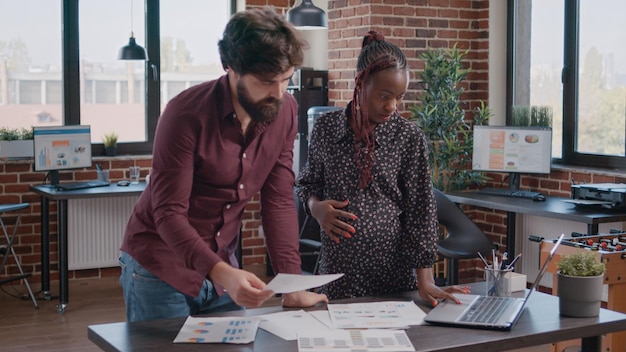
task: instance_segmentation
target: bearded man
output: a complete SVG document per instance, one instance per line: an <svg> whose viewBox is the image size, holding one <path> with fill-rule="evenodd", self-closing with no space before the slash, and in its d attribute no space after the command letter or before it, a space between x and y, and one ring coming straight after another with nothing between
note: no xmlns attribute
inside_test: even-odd
<svg viewBox="0 0 626 352"><path fill-rule="evenodd" d="M159 120L155 136L150 182L136 204L126 229L120 257L121 273L120 282L123 288L128 322L186 316L259 306L273 295L273 291L266 291L264 282L254 274L239 268L235 253L238 246L244 207L260 191L261 216L269 254L275 273L301 274L297 216L294 198L293 147L297 129L297 102L286 91L290 77L303 60L303 50L306 44L293 26L271 8L237 12L229 22L218 45L222 64L227 73L223 77L188 88L170 101ZM283 305L293 307L305 307L328 301L325 295L302 291L283 295Z"/></svg>

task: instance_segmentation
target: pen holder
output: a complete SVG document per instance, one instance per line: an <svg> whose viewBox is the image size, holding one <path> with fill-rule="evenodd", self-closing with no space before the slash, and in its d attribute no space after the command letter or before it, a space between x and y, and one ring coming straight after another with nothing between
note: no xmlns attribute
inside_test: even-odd
<svg viewBox="0 0 626 352"><path fill-rule="evenodd" d="M486 294L488 296L497 296L506 297L511 295L511 290L505 277L506 276L513 272L513 268L507 269L496 269L489 267L485 267Z"/></svg>
<svg viewBox="0 0 626 352"><path fill-rule="evenodd" d="M98 180L106 182L110 182L110 170L99 170L98 172L97 170Z"/></svg>

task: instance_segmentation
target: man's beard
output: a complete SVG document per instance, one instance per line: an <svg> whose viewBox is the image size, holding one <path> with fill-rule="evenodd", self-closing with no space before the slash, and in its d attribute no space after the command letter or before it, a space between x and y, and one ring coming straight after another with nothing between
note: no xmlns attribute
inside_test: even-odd
<svg viewBox="0 0 626 352"><path fill-rule="evenodd" d="M237 93L239 102L244 109L250 116L251 119L256 122L270 122L276 118L283 104L283 99L279 100L271 97L262 100L258 102L253 102L248 93L248 91L241 80L237 82Z"/></svg>

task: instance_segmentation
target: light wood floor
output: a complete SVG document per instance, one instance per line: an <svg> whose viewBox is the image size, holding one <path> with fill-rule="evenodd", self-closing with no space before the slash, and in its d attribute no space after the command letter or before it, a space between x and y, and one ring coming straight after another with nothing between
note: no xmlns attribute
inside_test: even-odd
<svg viewBox="0 0 626 352"><path fill-rule="evenodd" d="M13 297L4 292L20 295L27 292L24 285L3 285L0 294L0 352L65 351L69 352L98 351L97 347L87 339L87 325L125 321L124 303L121 288L118 281L118 276L99 279L70 280L69 303L66 311L62 314L57 313L56 306L58 299L47 301L42 299L38 299L39 309L35 309L31 300ZM256 273L259 277L267 281L265 274L265 265L253 265L245 269ZM58 294L58 286L53 283L50 290L54 295ZM40 284L36 282L30 282L35 291L39 290ZM274 299L268 304L279 304L279 299Z"/></svg>

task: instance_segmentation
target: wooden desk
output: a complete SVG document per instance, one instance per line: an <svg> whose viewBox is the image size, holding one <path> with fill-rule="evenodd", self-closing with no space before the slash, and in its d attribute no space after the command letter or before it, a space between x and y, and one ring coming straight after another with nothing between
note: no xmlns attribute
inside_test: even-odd
<svg viewBox="0 0 626 352"><path fill-rule="evenodd" d="M538 216L584 223L587 224L587 234L594 234L598 233L598 224L603 223L626 221L626 211L622 210L613 210L601 208L587 208L575 207L573 204L562 201L568 198L550 196L546 196L546 200L542 202L534 201L526 199L480 194L481 193L473 191L471 192L458 192L446 193L451 200L456 203L498 210L507 211L507 251L510 253L517 253L515 250L515 237L516 213L519 213Z"/></svg>
<svg viewBox="0 0 626 352"><path fill-rule="evenodd" d="M46 299L51 299L50 288L50 274L49 257L50 253L49 232L49 225L50 211L49 204L50 200L57 201L58 207L58 260L60 280L59 286L59 303L57 306L57 311L62 314L69 303L68 280L68 256L67 201L70 199L75 199L109 197L119 197L132 195L136 195L142 193L146 186L145 181L138 184L132 184L126 187L118 186L114 183L107 187L100 187L69 191L60 191L49 185L41 185L31 186L29 190L41 196L41 251L42 291Z"/></svg>
<svg viewBox="0 0 626 352"><path fill-rule="evenodd" d="M560 317L558 310L558 298L541 292L534 292L517 324L509 331L498 331L445 327L431 325L413 326L406 331L417 351L453 351L476 352L497 351L548 344L557 341L579 337L583 337L583 351L601 351L601 335L626 329L626 314L602 309L599 317L587 318L578 318ZM297 351L297 341L285 341L261 329L257 333L256 339L253 343L244 345L224 344L176 344L172 342L184 323L185 318L177 318L131 323L122 322L108 324L92 325L88 327L88 339L105 351L205 351L210 350L215 352L272 351ZM338 300L331 303L340 303L391 300L413 300L426 312L430 308L421 303L416 292L348 300ZM243 316L251 316L282 311L282 306L271 307L224 313L214 315ZM477 292L483 291L475 286L473 290ZM324 305L313 309L325 309Z"/></svg>

